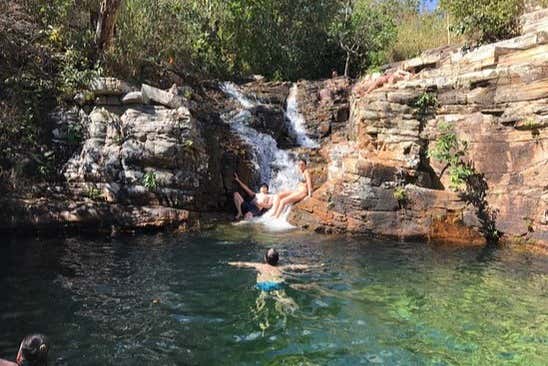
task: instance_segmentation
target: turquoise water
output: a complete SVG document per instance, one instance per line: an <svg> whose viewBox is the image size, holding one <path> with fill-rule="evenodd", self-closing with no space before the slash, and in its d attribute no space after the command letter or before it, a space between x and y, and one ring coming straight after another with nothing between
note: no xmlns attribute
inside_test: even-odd
<svg viewBox="0 0 548 366"><path fill-rule="evenodd" d="M0 288L4 294L0 309L0 357L14 358L20 340L25 334L38 331L49 335L53 345L50 359L59 365L353 365L365 364L406 365L545 365L548 359L548 259L535 255L503 249L435 247L419 243L388 242L296 232L282 234L260 232L257 228L225 227L203 233L177 236L162 234L117 238L5 239L0 251ZM254 288L256 272L228 266L227 261L259 261L268 247L278 248L282 263L325 264L309 272L291 274L285 281L292 286L279 293L266 296Z"/></svg>

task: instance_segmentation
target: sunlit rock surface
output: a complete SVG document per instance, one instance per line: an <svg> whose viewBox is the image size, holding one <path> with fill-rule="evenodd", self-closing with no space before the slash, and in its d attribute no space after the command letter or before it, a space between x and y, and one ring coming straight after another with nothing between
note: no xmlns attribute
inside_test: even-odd
<svg viewBox="0 0 548 366"><path fill-rule="evenodd" d="M496 227L509 238L516 237L548 243L548 154L547 150L548 92L548 14L544 11L525 17L524 29L530 31L519 37L480 47L467 53L448 48L430 51L419 57L392 66L417 73L412 79L381 87L366 95L357 84L351 94L350 118L344 129L344 137L326 141L322 149L327 159L328 181L320 186L311 199L306 200L293 209L290 220L297 225L325 232L348 231L406 238L414 236L465 242L483 241L474 207L463 202L456 193L450 191L447 173L439 162L428 159L427 152L438 136L438 127L441 122L454 126L458 138L469 143L466 159L474 163L475 170L484 174L488 185L487 200L490 208L497 211ZM421 110L416 102L426 91L436 97L437 107L427 111ZM407 197L403 205L395 201L394 188L403 184ZM312 99L321 99L321 94L315 90ZM528 24L526 19L531 19L535 24Z"/></svg>

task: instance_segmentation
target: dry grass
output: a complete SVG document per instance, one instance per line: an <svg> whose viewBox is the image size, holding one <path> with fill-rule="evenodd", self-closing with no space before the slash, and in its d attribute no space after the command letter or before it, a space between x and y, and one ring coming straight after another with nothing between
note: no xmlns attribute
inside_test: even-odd
<svg viewBox="0 0 548 366"><path fill-rule="evenodd" d="M462 43L462 39L448 32L448 20L445 16L435 13L417 14L413 13L404 15L398 27L398 33L397 40L388 52L388 56L389 62L394 62L412 58L417 56L426 50L443 46Z"/></svg>

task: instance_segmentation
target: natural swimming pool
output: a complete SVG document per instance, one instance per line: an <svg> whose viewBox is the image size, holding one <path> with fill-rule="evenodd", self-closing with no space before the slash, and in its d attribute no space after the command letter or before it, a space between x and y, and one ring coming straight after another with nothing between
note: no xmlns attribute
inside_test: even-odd
<svg viewBox="0 0 548 366"><path fill-rule="evenodd" d="M29 332L44 332L52 342L51 361L58 365L331 365L383 364L388 365L543 365L548 358L548 258L508 249L452 247L311 234L297 231L285 233L266 233L255 227L229 227L199 233L179 235L158 234L110 238L4 239L0 251L0 288L4 297L0 307L0 357L14 358L21 338ZM226 261L260 261L267 247L276 247L281 255L280 263L325 263L319 270L289 275L287 282L297 286L285 289L285 294L297 307L263 296L255 288L255 271L227 266Z"/></svg>

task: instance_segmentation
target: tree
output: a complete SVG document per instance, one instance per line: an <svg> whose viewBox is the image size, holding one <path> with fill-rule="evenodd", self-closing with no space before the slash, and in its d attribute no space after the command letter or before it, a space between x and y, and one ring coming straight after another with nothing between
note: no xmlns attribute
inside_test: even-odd
<svg viewBox="0 0 548 366"><path fill-rule="evenodd" d="M111 45L114 34L117 13L123 0L102 0L97 21L95 40L98 51L101 52L106 49Z"/></svg>
<svg viewBox="0 0 548 366"><path fill-rule="evenodd" d="M441 0L440 5L454 17L456 23L452 28L455 33L465 35L468 39L482 43L493 42L502 39L511 37L517 34L519 29L519 16L523 12L524 0Z"/></svg>
<svg viewBox="0 0 548 366"><path fill-rule="evenodd" d="M394 22L388 10L387 5L382 3L371 0L343 0L340 5L339 10L335 16L330 28L330 34L337 44L344 52L346 56L345 61L344 76L349 76L351 62L353 58L359 58L363 57L363 64L366 66L374 65L384 62L383 58L379 57L379 53L390 43L395 39L396 33Z"/></svg>

